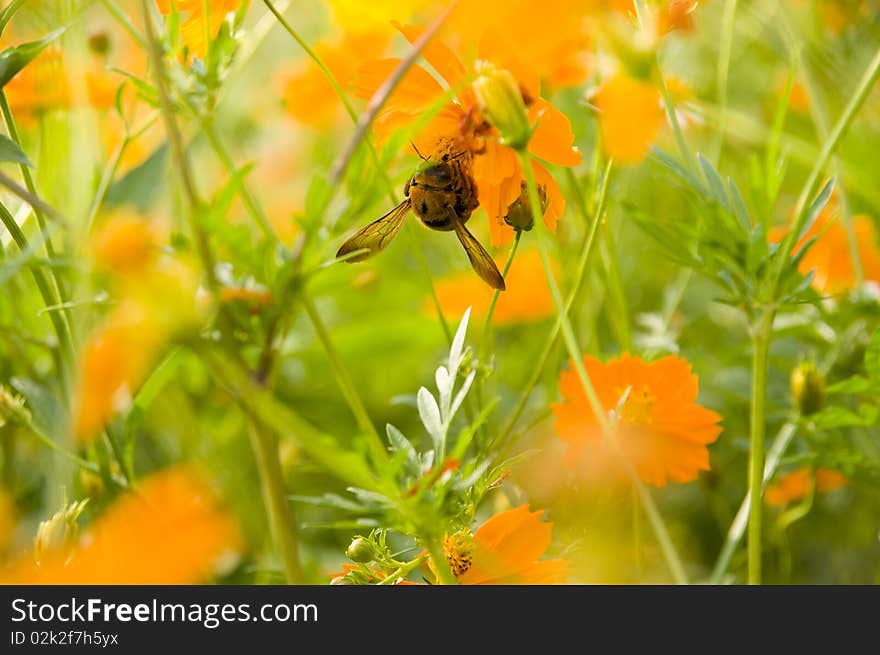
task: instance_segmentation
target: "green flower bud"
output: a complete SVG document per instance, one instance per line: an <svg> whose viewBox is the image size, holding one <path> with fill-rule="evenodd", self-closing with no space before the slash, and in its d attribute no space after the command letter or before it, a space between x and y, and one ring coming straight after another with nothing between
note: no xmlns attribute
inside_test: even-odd
<svg viewBox="0 0 880 655"><path fill-rule="evenodd" d="M818 370L813 362L801 362L794 370L791 375L790 382L791 390L794 402L802 415L807 416L818 412L824 404L826 385L824 377Z"/></svg>
<svg viewBox="0 0 880 655"><path fill-rule="evenodd" d="M111 43L109 35L105 32L96 32L88 37L88 44L89 50L98 55L105 56L111 51Z"/></svg>
<svg viewBox="0 0 880 655"><path fill-rule="evenodd" d="M528 194L527 186L524 181L521 186L521 192L519 196L508 208L507 213L504 218L505 222L516 230L530 231L534 225L534 219ZM542 212L546 212L548 201L545 186L539 185L538 191Z"/></svg>
<svg viewBox="0 0 880 655"><path fill-rule="evenodd" d="M485 119L500 132L502 143L515 149L524 149L532 136L532 129L529 123L527 111L521 90L515 78L509 71L501 69L486 61L479 61L477 65L478 76L472 86L479 108Z"/></svg>
<svg viewBox="0 0 880 655"><path fill-rule="evenodd" d="M348 558L355 562L364 563L372 561L375 556L375 551L373 545L366 539L362 537L356 537L351 543L346 552Z"/></svg>

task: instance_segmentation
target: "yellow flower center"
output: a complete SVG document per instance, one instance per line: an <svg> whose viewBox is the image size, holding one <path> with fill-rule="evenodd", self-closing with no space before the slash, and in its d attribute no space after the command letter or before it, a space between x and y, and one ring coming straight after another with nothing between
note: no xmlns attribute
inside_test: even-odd
<svg viewBox="0 0 880 655"><path fill-rule="evenodd" d="M447 561L453 573L457 578L461 576L469 570L473 562L472 545L472 535L468 530L464 529L452 535L445 535L443 541L443 551Z"/></svg>
<svg viewBox="0 0 880 655"><path fill-rule="evenodd" d="M621 420L628 424L641 426L650 424L652 421L652 412L654 404L658 398L645 387L631 389L629 394L621 409L620 414ZM624 391L621 391L621 397Z"/></svg>

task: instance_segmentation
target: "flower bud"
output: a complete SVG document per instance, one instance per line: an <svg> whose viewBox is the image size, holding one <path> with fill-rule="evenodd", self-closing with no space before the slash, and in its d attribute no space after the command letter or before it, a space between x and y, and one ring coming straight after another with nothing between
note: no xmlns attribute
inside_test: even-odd
<svg viewBox="0 0 880 655"><path fill-rule="evenodd" d="M89 36L87 42L89 50L99 56L105 56L111 51L111 43L109 35L106 32L100 31Z"/></svg>
<svg viewBox="0 0 880 655"><path fill-rule="evenodd" d="M77 519L84 509L88 501L82 500L65 506L48 520L39 524L34 544L34 557L37 564L42 563L48 556L57 552L61 552L65 558L70 554L79 536L79 527L77 523Z"/></svg>
<svg viewBox="0 0 880 655"><path fill-rule="evenodd" d="M8 423L26 424L30 422L30 414L24 406L24 400L4 386L0 385L0 427Z"/></svg>
<svg viewBox="0 0 880 655"><path fill-rule="evenodd" d="M343 576L338 576L331 579L330 585L354 585L355 583L351 578L346 575L341 575Z"/></svg>
<svg viewBox="0 0 880 655"><path fill-rule="evenodd" d="M530 201L526 184L523 182L521 186L521 192L519 196L508 208L507 213L504 218L505 222L516 230L530 231L534 225L534 218L531 209ZM538 193L541 205L542 212L546 212L547 206L547 196L545 187L542 185L538 187Z"/></svg>
<svg viewBox="0 0 880 655"><path fill-rule="evenodd" d="M480 111L489 123L499 131L503 144L516 149L522 149L527 145L532 133L523 96L516 79L509 71L501 69L486 61L479 61L477 65L478 76L472 85Z"/></svg>
<svg viewBox="0 0 880 655"><path fill-rule="evenodd" d="M791 374L790 383L793 399L801 414L807 416L815 413L821 409L824 402L826 385L824 377L818 370L813 362L800 362Z"/></svg>
<svg viewBox="0 0 880 655"><path fill-rule="evenodd" d="M355 562L364 563L372 561L375 556L375 551L372 544L366 539L362 537L356 537L351 543L346 552L348 558Z"/></svg>

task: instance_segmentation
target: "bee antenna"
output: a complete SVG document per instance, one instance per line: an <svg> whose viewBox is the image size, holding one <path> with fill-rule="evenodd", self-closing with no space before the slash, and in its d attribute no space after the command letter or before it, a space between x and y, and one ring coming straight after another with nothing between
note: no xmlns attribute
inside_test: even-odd
<svg viewBox="0 0 880 655"><path fill-rule="evenodd" d="M424 161L428 161L428 158L427 158L421 154L421 153L414 142L410 141L410 143L412 147L418 156Z"/></svg>

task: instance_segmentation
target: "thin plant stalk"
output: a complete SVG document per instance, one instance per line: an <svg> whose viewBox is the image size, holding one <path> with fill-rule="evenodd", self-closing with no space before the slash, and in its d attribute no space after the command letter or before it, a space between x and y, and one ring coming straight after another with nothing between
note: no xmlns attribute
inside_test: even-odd
<svg viewBox="0 0 880 655"><path fill-rule="evenodd" d="M300 298L318 337L329 359L334 371L337 383L360 429L366 436L368 445L376 462L383 462L387 460L387 456L384 445L351 378L340 357L313 301L307 292L303 291Z"/></svg>
<svg viewBox="0 0 880 655"><path fill-rule="evenodd" d="M275 432L266 429L254 418L249 429L251 441L258 465L264 502L266 506L270 527L274 542L281 558L287 582L291 584L300 584L304 582L304 578L298 555L298 540L295 517L291 505L287 499L283 475L277 453L279 449Z"/></svg>
<svg viewBox="0 0 880 655"><path fill-rule="evenodd" d="M573 284L565 303L565 316L569 314L574 301L583 285L602 219L605 210L612 163L610 160L605 168L596 208L591 220L587 215L582 199L578 199L577 206L589 226L589 231L582 247ZM500 432L499 437L492 443L503 445L512 434L533 390L539 381L551 353L558 341L561 330L562 319L558 316L547 338L529 379L526 383L508 420ZM578 184L570 172L572 185Z"/></svg>
<svg viewBox="0 0 880 655"><path fill-rule="evenodd" d="M489 341L491 337L492 319L497 302L501 292L499 289L496 289L492 296L483 327L480 343L480 353L484 352L489 346ZM522 236L522 230L517 229L515 233L515 237L502 272L502 276L505 280L513 262L516 253Z"/></svg>
<svg viewBox="0 0 880 655"><path fill-rule="evenodd" d="M745 534L748 523L751 501L751 495L747 492L729 529L724 543L708 580L709 584L719 584L723 578L734 552ZM765 463L763 477L763 485L764 489L775 473L784 454L797 431L797 425L793 422L786 422L779 431L772 445L768 451Z"/></svg>
<svg viewBox="0 0 880 655"><path fill-rule="evenodd" d="M772 339L774 312L767 310L761 318L752 337L752 369L750 415L750 442L748 472L749 501L750 505L748 527L748 583L754 585L762 584L762 534L763 508L762 497L765 460L766 403L769 347Z"/></svg>
<svg viewBox="0 0 880 655"><path fill-rule="evenodd" d="M546 228L541 220L536 220L538 248L546 276L561 324L561 329L565 345L584 391L602 431L611 444L617 446L613 428L585 368L579 346L570 321L566 313L560 291L553 274L547 249L545 232ZM630 461L621 454L621 460L626 471L637 491L643 507L657 538L673 578L677 584L687 584L687 577L683 565L661 516L649 492L638 476ZM531 166L531 156L526 150L518 153L526 183L533 216L542 216L541 205L537 186Z"/></svg>

